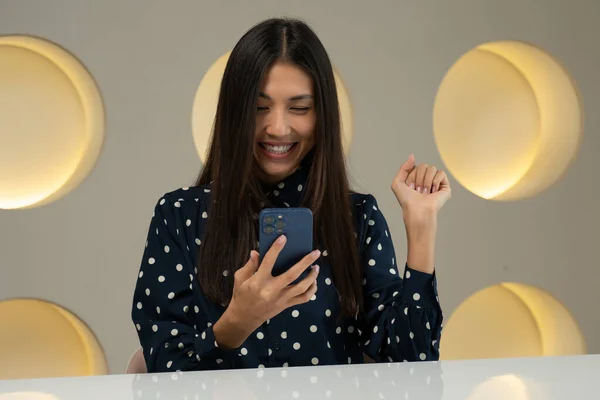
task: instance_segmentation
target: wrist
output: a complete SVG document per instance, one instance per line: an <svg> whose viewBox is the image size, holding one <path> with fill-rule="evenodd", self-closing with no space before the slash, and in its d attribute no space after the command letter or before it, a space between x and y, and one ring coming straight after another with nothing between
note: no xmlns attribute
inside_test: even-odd
<svg viewBox="0 0 600 400"><path fill-rule="evenodd" d="M217 344L224 349L234 349L239 347L243 344L253 331L248 323L243 320L240 313L236 312L235 307L230 302L230 305L215 324L213 330Z"/></svg>
<svg viewBox="0 0 600 400"><path fill-rule="evenodd" d="M428 240L435 236L437 229L437 213L433 211L423 210L416 211L408 211L403 214L404 222L408 240Z"/></svg>

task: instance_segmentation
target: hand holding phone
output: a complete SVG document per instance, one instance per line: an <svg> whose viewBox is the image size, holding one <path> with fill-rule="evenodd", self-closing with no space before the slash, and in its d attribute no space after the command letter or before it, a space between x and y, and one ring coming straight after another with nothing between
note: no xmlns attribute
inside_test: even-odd
<svg viewBox="0 0 600 400"><path fill-rule="evenodd" d="M260 243L260 254L252 250L248 263L235 272L232 300L222 316L214 326L215 339L221 348L237 348L264 322L290 307L310 301L317 291L317 279L320 267L312 264L321 256L319 250L312 251L312 212L308 209L294 208L266 209L259 215Z"/></svg>
<svg viewBox="0 0 600 400"><path fill-rule="evenodd" d="M306 255L298 262L286 271L275 277L272 273L275 263L286 244L286 236L280 235L263 257L262 263L259 259L259 255L256 251L252 251L248 262L234 274L234 286L232 300L222 316L215 324L213 329L217 343L220 347L230 349L239 347L261 324L277 315L287 308L310 301L317 291L317 279L319 272L319 266L309 267L320 257L320 252L316 250ZM306 269L311 270L305 278L294 284Z"/></svg>

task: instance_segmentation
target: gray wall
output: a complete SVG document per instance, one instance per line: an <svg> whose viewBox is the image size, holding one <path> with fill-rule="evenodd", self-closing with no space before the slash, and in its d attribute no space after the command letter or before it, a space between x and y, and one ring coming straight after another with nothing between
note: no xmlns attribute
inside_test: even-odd
<svg viewBox="0 0 600 400"><path fill-rule="evenodd" d="M455 184L452 199L441 216L437 267L441 297L446 316L471 292L502 281L517 281L537 285L551 292L569 308L582 327L590 352L600 352L600 313L596 312L600 271L597 264L597 160L600 96L599 2L595 0L456 0L296 1L152 1L0 0L0 34L22 33L36 35L55 41L76 54L92 73L101 88L107 111L107 134L104 149L96 168L80 187L61 200L41 208L22 211L0 211L0 299L27 296L49 299L70 309L91 326L105 348L112 373L122 373L129 357L139 344L129 317L132 293L154 203L162 193L191 183L201 165L191 136L191 110L195 91L205 71L216 58L231 48L246 29L263 18L282 15L300 16L312 25L323 40L350 93L355 112L355 139L350 153L351 173L357 190L375 194L393 230L398 258L406 251L401 212L388 186L400 163L413 151L421 161L442 165L432 136L432 107L437 87L447 69L460 55L483 41L518 38L538 45L560 59L578 83L585 106L585 138L577 160L560 182L539 196L526 201L506 203L484 201Z"/></svg>

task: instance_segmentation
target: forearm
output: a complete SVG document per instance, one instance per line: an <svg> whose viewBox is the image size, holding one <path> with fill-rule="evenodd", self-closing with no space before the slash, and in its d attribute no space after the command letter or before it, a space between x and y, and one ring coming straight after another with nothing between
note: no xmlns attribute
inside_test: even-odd
<svg viewBox="0 0 600 400"><path fill-rule="evenodd" d="M372 298L372 294L378 293L388 294L379 297L370 303L369 311L366 315L366 325L362 339L366 344L365 352L372 358L378 362L399 362L404 360L413 361L434 361L439 359L439 344L443 314L437 296L437 291L435 279L433 275L412 269L407 265L402 282L391 280L387 283L387 287L375 281L375 286L367 285L365 297ZM374 279L367 278L369 283Z"/></svg>
<svg viewBox="0 0 600 400"><path fill-rule="evenodd" d="M407 263L409 267L415 270L430 274L433 274L435 265L435 247L437 228L437 216L433 214L429 215L409 216L405 217L405 222L407 238Z"/></svg>

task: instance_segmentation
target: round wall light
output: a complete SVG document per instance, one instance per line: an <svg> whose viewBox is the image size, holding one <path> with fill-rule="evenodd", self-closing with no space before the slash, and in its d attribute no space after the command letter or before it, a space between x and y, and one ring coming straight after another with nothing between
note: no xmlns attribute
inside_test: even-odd
<svg viewBox="0 0 600 400"><path fill-rule="evenodd" d="M0 379L42 378L53 377L102 375L107 373L108 369L103 350L89 327L72 313L53 303L35 299L12 299L0 302L0 361Z"/></svg>
<svg viewBox="0 0 600 400"><path fill-rule="evenodd" d="M480 45L463 55L449 70L442 81L435 100L433 122L436 145L444 163L456 180L468 190L484 199L513 200L535 196L555 183L565 172L576 156L583 129L582 107L575 84L566 71L553 57L533 45L515 41L500 41Z"/></svg>
<svg viewBox="0 0 600 400"><path fill-rule="evenodd" d="M58 45L42 39L25 36L0 36L0 209L14 209L40 206L61 198L79 185L92 169L101 151L105 129L104 108L100 93L91 75L76 58Z"/></svg>
<svg viewBox="0 0 600 400"><path fill-rule="evenodd" d="M442 359L464 359L553 356L586 354L585 341L577 323L565 307L547 292L535 287L518 283L502 283L482 290L467 298L451 315L444 329L440 345L440 354Z"/></svg>

